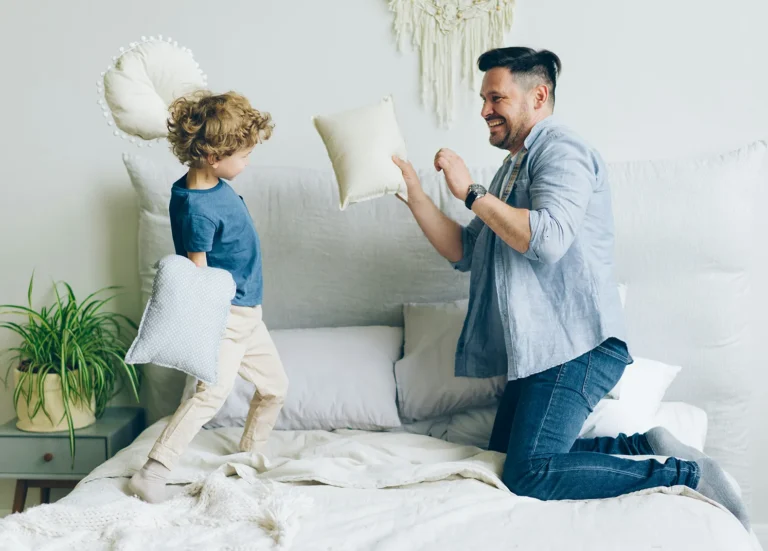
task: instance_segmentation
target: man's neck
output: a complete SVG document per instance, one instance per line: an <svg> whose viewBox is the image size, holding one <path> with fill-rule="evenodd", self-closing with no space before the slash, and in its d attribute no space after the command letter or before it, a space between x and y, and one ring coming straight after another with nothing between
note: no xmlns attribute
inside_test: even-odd
<svg viewBox="0 0 768 551"><path fill-rule="evenodd" d="M538 124L552 115L552 112L547 112L535 118L528 129L524 134L518 143L513 144L508 150L511 156L513 156L520 152L523 148L526 140L534 128Z"/></svg>

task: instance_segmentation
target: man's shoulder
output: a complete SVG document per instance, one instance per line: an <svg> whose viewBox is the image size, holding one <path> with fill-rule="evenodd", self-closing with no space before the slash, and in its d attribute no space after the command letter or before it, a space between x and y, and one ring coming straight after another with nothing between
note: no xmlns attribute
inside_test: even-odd
<svg viewBox="0 0 768 551"><path fill-rule="evenodd" d="M536 124L526 140L526 146L529 150L534 149L540 149L547 145L555 144L559 142L572 144L577 146L581 149L595 151L595 149L586 139L573 128L554 116L551 116Z"/></svg>

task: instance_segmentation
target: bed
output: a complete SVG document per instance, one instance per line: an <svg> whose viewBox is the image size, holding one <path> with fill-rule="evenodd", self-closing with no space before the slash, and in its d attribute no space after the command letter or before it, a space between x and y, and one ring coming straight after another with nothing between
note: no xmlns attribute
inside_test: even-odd
<svg viewBox="0 0 768 551"><path fill-rule="evenodd" d="M0 549L298 549L302 550L507 549L572 549L760 550L757 538L721 507L686 487L656 488L608 500L544 502L511 494L500 481L503 455L483 449L482 436L466 437L467 415L492 420L493 403L432 419L392 419L406 393L393 368L402 347L405 304L456 304L467 297L468 276L454 270L431 249L405 207L392 196L362 203L340 212L333 174L322 170L252 166L234 184L249 205L262 240L265 284L264 319L291 354L290 363L307 372L305 383L295 370L289 393L300 398L282 416L264 454L237 453L238 420L221 413L196 438L172 475L173 497L162 505L148 505L124 494L128 478L144 463L149 449L190 384L180 372L147 365L143 398L151 424L134 443L92 472L66 499L0 520ZM609 164L616 222L618 279L626 287L625 308L633 354L682 367L663 395L664 404L688 404L706 414L704 452L717 459L738 485L748 506L751 501L749 446L750 371L759 363L748 334L752 323L750 281L755 238L750 225L767 144L759 142L728 153L689 159ZM184 171L174 161L126 154L123 158L139 201L139 270L144 301L151 290L154 262L172 250L166 210L170 183ZM348 371L349 377L330 379L319 367L322 354L357 354L351 328L377 328L391 343L377 352L384 367L374 373ZM452 217L466 223L471 213L449 195L438 174L426 170L421 175L429 195ZM325 349L309 350L295 343L322 330ZM328 394L339 401L325 417L316 401ZM476 181L490 181L496 166L471 169ZM474 397L495 392L491 380L469 393ZM351 367L342 358L327 373L342 373ZM721 220L720 232L711 232L710 220ZM382 375L382 385L361 383ZM359 338L385 338L369 332Z"/></svg>

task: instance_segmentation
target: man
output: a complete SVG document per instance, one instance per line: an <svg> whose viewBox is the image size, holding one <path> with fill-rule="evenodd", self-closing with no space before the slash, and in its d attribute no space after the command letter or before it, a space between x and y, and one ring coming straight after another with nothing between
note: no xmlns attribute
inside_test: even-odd
<svg viewBox="0 0 768 551"><path fill-rule="evenodd" d="M579 430L596 404L613 388L632 359L628 351L619 295L614 275L614 230L606 166L597 152L552 116L561 61L553 52L511 46L486 52L478 60L479 69L484 72L481 115L488 124L491 145L510 152L488 189L473 181L461 157L443 148L434 157L435 170L442 171L450 191L477 215L465 228L442 213L425 193L411 164L396 158L408 188L408 205L429 242L457 269L471 272L468 310L456 352L456 376L476 377L507 375L508 381L498 410L489 448L507 453L502 479L513 493L545 500L609 498L651 487L685 485L726 506L748 529L749 523L743 503L716 462L683 444L662 428L618 438L578 439ZM663 464L655 460L634 461L614 455L670 455Z"/></svg>

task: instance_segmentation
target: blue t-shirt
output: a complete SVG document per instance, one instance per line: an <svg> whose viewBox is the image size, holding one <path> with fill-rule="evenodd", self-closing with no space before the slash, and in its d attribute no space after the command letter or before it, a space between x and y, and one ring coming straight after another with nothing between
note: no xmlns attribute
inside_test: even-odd
<svg viewBox="0 0 768 551"><path fill-rule="evenodd" d="M230 271L237 288L232 304L238 306L256 306L262 304L263 286L260 241L250 214L243 199L221 178L216 186L207 190L186 189L186 175L173 184L169 209L172 233L176 254L186 257L188 252L205 252L209 266Z"/></svg>

